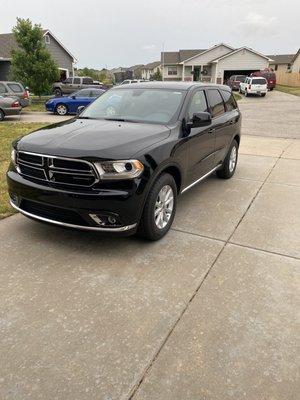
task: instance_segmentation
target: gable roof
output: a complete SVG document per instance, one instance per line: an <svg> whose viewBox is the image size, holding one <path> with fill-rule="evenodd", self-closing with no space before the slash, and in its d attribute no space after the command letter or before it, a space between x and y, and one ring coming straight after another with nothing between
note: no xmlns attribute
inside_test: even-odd
<svg viewBox="0 0 300 400"><path fill-rule="evenodd" d="M273 60L275 64L288 64L293 62L294 54L282 54L278 55L268 55L267 57Z"/></svg>
<svg viewBox="0 0 300 400"><path fill-rule="evenodd" d="M291 62L292 63L294 63L297 58L300 54L300 47L297 52L294 56Z"/></svg>
<svg viewBox="0 0 300 400"><path fill-rule="evenodd" d="M222 46L226 47L231 50L234 51L235 49L231 46L228 45L224 43L220 43L220 44L215 45L205 50L199 51L199 53L195 54L192 56L182 61L188 61L200 55L207 53L212 50L218 47Z"/></svg>
<svg viewBox="0 0 300 400"><path fill-rule="evenodd" d="M17 44L13 33L7 33L5 34L0 34L0 58L7 59L11 59L11 52L12 50L17 48L18 46ZM76 59L75 58L58 39L54 35L50 30L44 30L46 29L42 30L44 36L47 34L51 35L56 42L66 51L73 60L75 63Z"/></svg>
<svg viewBox="0 0 300 400"><path fill-rule="evenodd" d="M243 50L246 50L251 52L257 55L270 61L271 61L268 56L263 55L263 54L256 51L252 49L245 46L243 46L233 51L215 59L211 61L215 63L225 58L232 56L232 55L237 53Z"/></svg>

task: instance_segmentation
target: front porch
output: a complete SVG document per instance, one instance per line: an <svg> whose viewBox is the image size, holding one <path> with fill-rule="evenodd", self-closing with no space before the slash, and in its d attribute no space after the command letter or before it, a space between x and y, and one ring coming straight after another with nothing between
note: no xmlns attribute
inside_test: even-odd
<svg viewBox="0 0 300 400"><path fill-rule="evenodd" d="M186 66L183 62L182 71L182 81L190 81L209 82L213 82L212 69L211 65L191 65Z"/></svg>

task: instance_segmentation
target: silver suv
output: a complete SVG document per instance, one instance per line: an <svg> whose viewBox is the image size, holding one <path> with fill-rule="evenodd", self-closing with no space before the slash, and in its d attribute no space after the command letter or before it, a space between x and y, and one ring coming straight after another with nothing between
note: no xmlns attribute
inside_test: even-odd
<svg viewBox="0 0 300 400"><path fill-rule="evenodd" d="M18 82L8 81L0 81L0 96L6 97L10 97L18 99L19 102L22 107L25 107L29 105L29 95L28 91L24 88L22 84Z"/></svg>

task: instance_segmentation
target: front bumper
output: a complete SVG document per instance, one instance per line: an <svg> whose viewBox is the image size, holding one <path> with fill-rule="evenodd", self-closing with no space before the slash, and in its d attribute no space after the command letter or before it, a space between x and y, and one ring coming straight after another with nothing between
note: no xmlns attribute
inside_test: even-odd
<svg viewBox="0 0 300 400"><path fill-rule="evenodd" d="M38 183L27 180L13 170L9 170L7 176L8 188L12 206L26 216L41 221L71 228L96 231L121 233L122 232L133 233L136 229L140 217L144 202L144 191L140 189L139 182L132 182L133 190L120 189L120 190L106 188L102 189L86 191L69 191L42 185ZM116 223L108 223L113 219Z"/></svg>

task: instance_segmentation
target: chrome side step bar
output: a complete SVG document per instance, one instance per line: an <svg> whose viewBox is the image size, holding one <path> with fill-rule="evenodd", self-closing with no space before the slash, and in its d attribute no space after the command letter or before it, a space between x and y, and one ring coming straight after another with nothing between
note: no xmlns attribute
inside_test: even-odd
<svg viewBox="0 0 300 400"><path fill-rule="evenodd" d="M210 171L191 184L184 188L181 192L181 194L185 192L201 181L203 180L213 173L213 172L221 167L221 164L219 164Z"/></svg>
<svg viewBox="0 0 300 400"><path fill-rule="evenodd" d="M11 206L22 214L28 217L45 222L56 225L70 228L90 231L111 232L125 232L133 229L137 227L137 223L130 225L114 228L92 227L88 226L84 226L61 222L35 215L24 210L23 210L17 206L11 201L10 202Z"/></svg>

